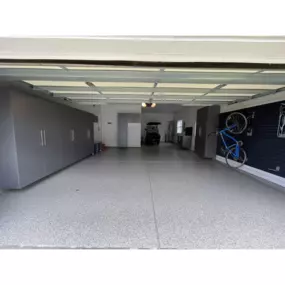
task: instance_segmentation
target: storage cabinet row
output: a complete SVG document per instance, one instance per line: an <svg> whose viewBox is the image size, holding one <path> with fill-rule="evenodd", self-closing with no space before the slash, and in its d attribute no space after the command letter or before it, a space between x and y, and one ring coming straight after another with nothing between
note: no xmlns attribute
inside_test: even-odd
<svg viewBox="0 0 285 285"><path fill-rule="evenodd" d="M92 154L93 150L93 127L94 115L60 104L48 101L38 97L16 90L9 90L9 102L10 114L13 118L11 126L13 128L13 132L15 143L15 149L17 156L17 181L6 181L6 187L13 188L22 188L71 164Z"/></svg>

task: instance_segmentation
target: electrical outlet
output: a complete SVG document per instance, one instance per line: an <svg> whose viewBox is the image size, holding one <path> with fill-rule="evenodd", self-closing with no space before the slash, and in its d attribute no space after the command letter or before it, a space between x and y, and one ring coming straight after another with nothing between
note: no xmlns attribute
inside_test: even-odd
<svg viewBox="0 0 285 285"><path fill-rule="evenodd" d="M275 169L268 168L268 170L276 172L279 172L281 168L280 166L276 166Z"/></svg>

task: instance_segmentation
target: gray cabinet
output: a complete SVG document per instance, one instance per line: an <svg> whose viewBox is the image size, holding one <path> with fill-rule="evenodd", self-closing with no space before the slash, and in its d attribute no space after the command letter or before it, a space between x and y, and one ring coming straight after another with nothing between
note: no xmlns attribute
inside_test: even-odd
<svg viewBox="0 0 285 285"><path fill-rule="evenodd" d="M0 189L20 188L24 187L88 156L93 153L93 139L92 126L94 119L93 115L59 104L42 99L17 88L9 87L8 92L7 89L0 88L0 110L2 114L0 123L0 127L5 125L5 133L3 127L0 128L2 140L0 138L0 160L12 165L10 169L5 168L0 162ZM15 143L10 145L10 153L5 154L5 150L7 139ZM6 179L1 179L4 174ZM5 106L5 112L1 109Z"/></svg>
<svg viewBox="0 0 285 285"><path fill-rule="evenodd" d="M19 184L17 188L25 186L45 176L45 168L43 146L42 124L41 120L42 116L40 108L40 101L38 98L23 95L17 91L14 90L10 98L11 102L11 109L14 119L14 126L17 156L18 160Z"/></svg>
<svg viewBox="0 0 285 285"><path fill-rule="evenodd" d="M218 126L218 118L220 111L220 105L212 105L214 106L205 107L198 110L197 115L196 135L195 140L195 150L198 155L203 158L215 158L216 154L217 142L217 137L213 135L209 137L209 134L216 131Z"/></svg>
<svg viewBox="0 0 285 285"><path fill-rule="evenodd" d="M16 146L14 128L13 122L14 122L13 116L11 110L11 104L9 94L9 90L2 88L1 92L0 101L0 188L7 189L11 188L15 185L17 185L19 180L18 171L17 153L15 152Z"/></svg>
<svg viewBox="0 0 285 285"><path fill-rule="evenodd" d="M61 143L62 159L63 165L66 166L72 164L75 160L76 159L74 153L75 152L74 141L73 137L76 135L74 133L73 135L74 127L72 120L73 116L72 115L72 111L68 108L63 108L61 114L61 126L60 124L61 129L62 139Z"/></svg>
<svg viewBox="0 0 285 285"><path fill-rule="evenodd" d="M43 119L42 126L44 145L43 150L45 158L45 174L48 175L58 170L62 167L62 158L61 151L62 143L61 145L60 112L61 110L60 105L54 104L46 101L41 106Z"/></svg>

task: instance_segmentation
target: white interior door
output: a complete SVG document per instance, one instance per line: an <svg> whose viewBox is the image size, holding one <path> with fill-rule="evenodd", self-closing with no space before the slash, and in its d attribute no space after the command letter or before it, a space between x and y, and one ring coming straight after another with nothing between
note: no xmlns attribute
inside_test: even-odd
<svg viewBox="0 0 285 285"><path fill-rule="evenodd" d="M141 145L141 123L128 123L128 133L127 137L128 147L140 147Z"/></svg>

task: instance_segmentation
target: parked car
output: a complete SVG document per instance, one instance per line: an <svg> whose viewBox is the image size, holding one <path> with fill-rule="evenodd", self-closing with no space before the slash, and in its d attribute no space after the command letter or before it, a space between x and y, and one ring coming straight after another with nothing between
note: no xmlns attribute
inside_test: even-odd
<svg viewBox="0 0 285 285"><path fill-rule="evenodd" d="M159 145L161 137L161 136L159 133L158 125L162 124L159 122L149 122L146 127L145 130L145 136L144 143L147 145Z"/></svg>

